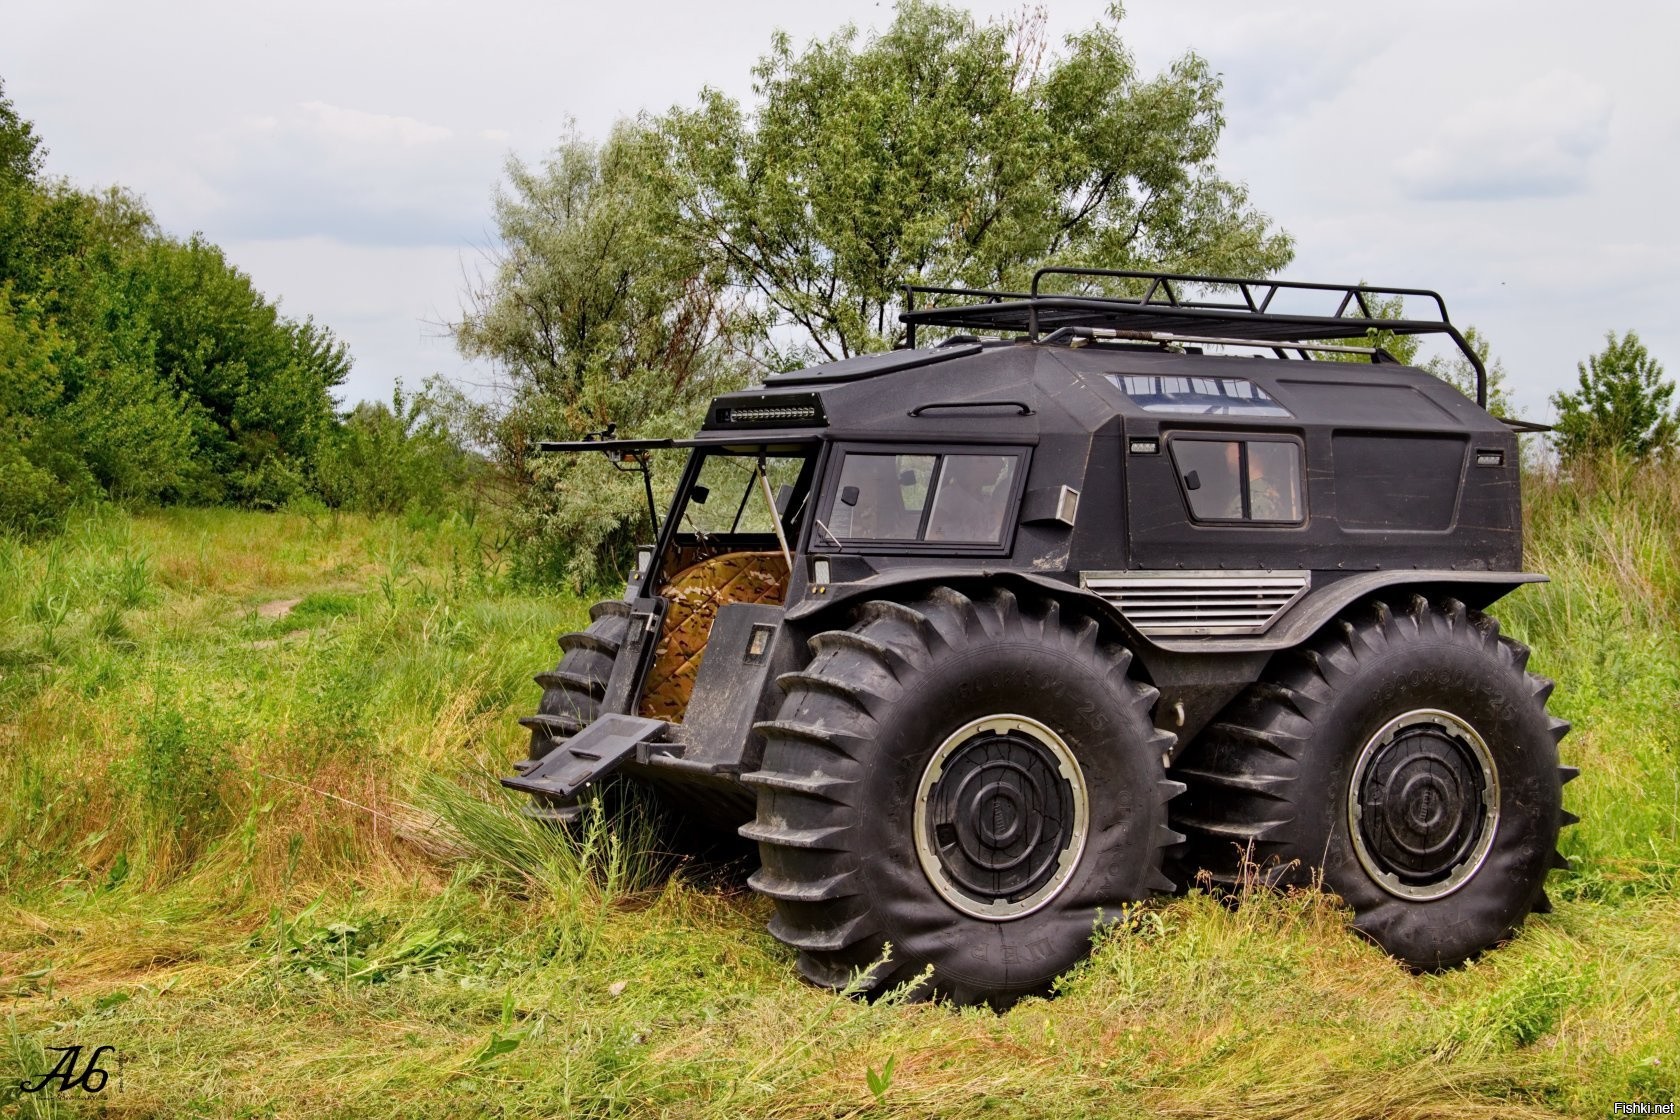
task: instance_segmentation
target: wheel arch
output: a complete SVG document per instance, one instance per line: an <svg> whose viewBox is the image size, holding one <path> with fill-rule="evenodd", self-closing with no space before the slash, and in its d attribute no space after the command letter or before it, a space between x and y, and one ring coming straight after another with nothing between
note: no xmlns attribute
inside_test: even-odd
<svg viewBox="0 0 1680 1120"><path fill-rule="evenodd" d="M919 568L897 572L887 572L856 583L834 586L828 595L808 598L787 611L787 620L810 633L845 627L845 609L870 598L894 598L921 593L931 587L943 585L969 594L999 587L1046 597L1065 607L1073 607L1097 619L1118 640L1134 652L1134 663L1142 672L1142 679L1148 679L1149 654L1163 647L1142 634L1110 601L1083 587L1037 574L1015 570L980 570L956 568Z"/></svg>

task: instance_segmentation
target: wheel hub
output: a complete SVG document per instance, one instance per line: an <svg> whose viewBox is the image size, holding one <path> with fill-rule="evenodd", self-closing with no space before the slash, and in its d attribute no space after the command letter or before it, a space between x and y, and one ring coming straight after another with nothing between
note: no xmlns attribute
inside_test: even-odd
<svg viewBox="0 0 1680 1120"><path fill-rule="evenodd" d="M1088 796L1082 772L1064 740L1044 724L1023 716L1001 715L970 722L948 736L929 761L919 786L915 808L915 832L918 857L932 885L945 900L968 915L999 921L1024 916L1045 905L1066 885L1084 847L1088 816Z"/></svg>
<svg viewBox="0 0 1680 1120"><path fill-rule="evenodd" d="M1349 792L1349 827L1354 849L1362 865L1384 889L1397 896L1418 901L1444 897L1462 885L1479 868L1491 846L1498 819L1498 779L1490 751L1479 734L1463 720L1447 712L1423 708L1392 719L1365 744L1353 770Z"/></svg>

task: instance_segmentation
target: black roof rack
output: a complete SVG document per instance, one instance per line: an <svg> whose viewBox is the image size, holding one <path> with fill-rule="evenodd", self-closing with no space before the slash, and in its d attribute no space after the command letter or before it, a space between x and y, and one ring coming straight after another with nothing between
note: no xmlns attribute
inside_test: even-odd
<svg viewBox="0 0 1680 1120"><path fill-rule="evenodd" d="M913 348L918 325L1025 334L1031 342L1051 341L1069 334L1160 342L1184 341L1268 346L1283 356L1287 349L1303 351L1324 340L1365 338L1373 330L1403 335L1441 334L1451 338L1476 372L1478 406L1487 407L1487 376L1483 363L1463 335L1450 323L1442 296L1430 290L1057 266L1037 269L1027 293L928 286L906 286L906 309L899 318L908 327L908 345ZM1040 283L1049 276L1138 282L1144 293L1138 297L1044 294ZM1374 300L1393 296L1416 297L1434 305L1437 315L1424 318L1382 318L1374 314ZM1279 293L1325 293L1335 309L1328 314L1289 313L1270 309ZM954 296L969 301L956 306L939 306L933 301ZM929 297L928 306L916 308L917 295Z"/></svg>

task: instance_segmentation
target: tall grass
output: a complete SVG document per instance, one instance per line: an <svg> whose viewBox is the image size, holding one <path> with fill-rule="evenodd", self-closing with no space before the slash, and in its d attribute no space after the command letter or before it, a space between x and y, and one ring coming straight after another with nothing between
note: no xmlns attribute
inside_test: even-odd
<svg viewBox="0 0 1680 1120"><path fill-rule="evenodd" d="M1566 476L1553 469L1526 479L1526 566L1550 575L1551 583L1526 589L1494 608L1512 632L1534 647L1532 667L1560 682L1550 707L1575 725L1561 746L1566 759L1582 769L1582 777L1566 789L1567 803L1591 823L1566 831L1563 851L1580 864L1559 888L1567 894L1601 898L1680 886L1680 672L1680 464L1639 465L1619 458L1576 464Z"/></svg>
<svg viewBox="0 0 1680 1120"><path fill-rule="evenodd" d="M422 771L445 760L500 765L519 733L512 714L528 703L529 673L549 656L554 630L576 622L578 604L513 594L477 529L446 520L416 533L390 521L185 511L140 521L109 513L94 513L61 537L36 547L0 537L0 781L9 794L0 804L0 882L13 893L127 882L152 887L203 862L237 866L241 878L274 884L294 836L303 838L293 869L325 878L404 856L390 841L393 807Z"/></svg>
<svg viewBox="0 0 1680 1120"><path fill-rule="evenodd" d="M1638 471L1616 464L1528 479L1528 564L1553 578L1494 607L1507 632L1533 646L1532 668L1559 681L1551 706L1575 725L1562 750L1583 772L1565 798L1584 819L1563 841L1576 866L1552 878L1557 913L1531 920L1513 944L1455 973L1416 977L1352 935L1333 899L1259 892L1231 910L1201 895L1115 914L1053 1004L1029 1001L1009 1014L838 1000L800 984L789 952L764 933L768 904L739 889L693 886L657 852L658 820L634 801L561 834L524 818L491 779L524 745L516 721L537 699L528 675L554 660L553 634L584 624L583 602L517 588L479 525L462 518L182 510L139 518L93 511L55 540L0 542L0 1007L0 1106L45 1116L107 1106L120 1115L736 1116L995 1115L1520 1116L1601 1113L1610 1101L1680 1096L1680 745L1674 712L1680 699L1680 468ZM71 1042L114 1043L125 1057L123 1095L96 1101L17 1096L12 1076Z"/></svg>

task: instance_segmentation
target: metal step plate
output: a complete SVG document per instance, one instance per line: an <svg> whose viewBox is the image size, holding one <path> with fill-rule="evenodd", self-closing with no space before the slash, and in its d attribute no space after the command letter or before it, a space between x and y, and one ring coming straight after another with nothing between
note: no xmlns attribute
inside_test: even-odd
<svg viewBox="0 0 1680 1120"><path fill-rule="evenodd" d="M639 745L663 741L670 728L665 721L621 714L605 714L569 740L556 746L525 773L499 779L505 787L529 793L540 793L568 799L589 784L610 773L635 752Z"/></svg>

